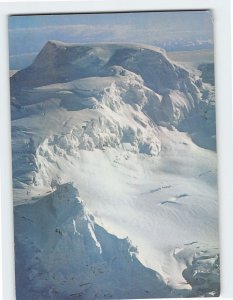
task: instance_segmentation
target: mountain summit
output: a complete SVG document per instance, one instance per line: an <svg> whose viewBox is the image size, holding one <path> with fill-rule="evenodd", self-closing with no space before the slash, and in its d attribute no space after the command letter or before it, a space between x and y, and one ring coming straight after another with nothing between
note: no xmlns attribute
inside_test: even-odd
<svg viewBox="0 0 233 300"><path fill-rule="evenodd" d="M15 231L17 271L17 287L23 300L31 299L41 292L52 299L89 299L114 297L119 298L189 296L211 296L219 294L218 223L218 209L216 183L216 156L214 87L203 82L199 76L169 60L164 50L144 45L116 44L69 44L50 40L40 52L31 66L18 72L11 77L11 90L13 173L15 216ZM37 259L30 254L36 249Z"/></svg>

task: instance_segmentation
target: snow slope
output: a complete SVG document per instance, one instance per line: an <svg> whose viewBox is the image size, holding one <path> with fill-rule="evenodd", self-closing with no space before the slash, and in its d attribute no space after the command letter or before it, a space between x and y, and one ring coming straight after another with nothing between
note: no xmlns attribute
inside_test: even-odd
<svg viewBox="0 0 233 300"><path fill-rule="evenodd" d="M53 241L57 245L49 258L51 266L44 251L40 252L39 260L33 269L35 273L31 282L27 268L17 279L20 300L36 296L42 300L40 293L50 293L54 299L64 299L73 293L82 293L81 299L109 298L110 289L112 298L137 298L183 296L215 296L219 294L218 234L218 210L217 193L214 89L210 86L202 83L200 78L170 61L163 50L143 45L123 45L109 44L87 45L72 45L51 41L44 47L31 66L16 73L11 79L12 135L15 218L16 261L35 264L30 252L30 246L50 252L53 248L48 241ZM87 260L104 265L104 274L88 279L88 290L76 289L77 283L82 284L82 279L90 277L89 269L79 263ZM77 199L82 198L85 205L93 216L81 222L85 213L81 207L78 213L77 200L71 205L61 199ZM89 245L83 244L84 252L77 248L76 242L84 243L76 235L75 225L80 223ZM112 268L104 255L112 257L116 255L122 264ZM23 216L35 223L31 228L25 228ZM66 254L69 248L69 257L60 264L56 259ZM123 281L114 289L116 273ZM47 280L46 285L38 274L40 267ZM40 220L46 224L46 231L40 225ZM132 256L129 252L132 247L137 249ZM51 272L60 275L51 280ZM137 274L133 280L128 271ZM77 274L81 267L84 278ZM51 285L57 287L52 291L48 290ZM123 246L125 255L118 251ZM67 259L73 263L68 268ZM141 286L148 286L147 293ZM112 243L117 244L116 248L110 247ZM66 217L60 217L63 210ZM64 186L68 189L64 196ZM71 283L71 276L76 282ZM66 183L73 182L73 186ZM99 252L101 248L105 254Z"/></svg>
<svg viewBox="0 0 233 300"><path fill-rule="evenodd" d="M15 208L16 248L16 265L17 299L24 299L107 299L119 297L136 298L152 297L156 293L167 296L171 291L162 281L159 275L143 266L136 257L136 248L132 246L128 239L118 239L96 224L93 216L89 214L78 196L78 191L69 183L68 183L57 187L55 191L43 197L36 203L19 205ZM28 285L34 289L27 289Z"/></svg>

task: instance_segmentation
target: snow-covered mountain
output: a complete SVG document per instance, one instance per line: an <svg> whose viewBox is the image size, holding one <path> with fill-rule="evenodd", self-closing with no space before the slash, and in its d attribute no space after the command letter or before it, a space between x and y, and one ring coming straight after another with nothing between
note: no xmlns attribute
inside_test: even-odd
<svg viewBox="0 0 233 300"><path fill-rule="evenodd" d="M162 49L141 45L100 44L96 45L73 45L49 40L31 66L11 76L12 138L15 215L16 267L17 291L19 299L60 299L141 298L183 296L219 295L218 223L218 209L216 185L215 101L213 87L205 83L195 74L169 60Z"/></svg>
<svg viewBox="0 0 233 300"><path fill-rule="evenodd" d="M88 213L81 200L77 197L78 191L70 184L65 184L58 187L56 191L44 197L39 201L30 205L20 205L15 208L16 248L16 261L17 295L19 299L97 299L122 297L120 298L152 297L156 293L163 295L171 294L171 289L164 284L159 275L142 265L136 256L137 249L131 245L129 239L120 239L108 233L100 226L95 223L93 216ZM21 288L26 286L31 288Z"/></svg>

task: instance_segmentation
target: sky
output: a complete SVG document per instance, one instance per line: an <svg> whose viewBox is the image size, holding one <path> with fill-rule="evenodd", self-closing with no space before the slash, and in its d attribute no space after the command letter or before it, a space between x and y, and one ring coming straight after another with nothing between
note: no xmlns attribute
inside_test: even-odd
<svg viewBox="0 0 233 300"><path fill-rule="evenodd" d="M133 13L77 14L55 15L47 15L9 16L9 42L10 64L10 69L17 69L25 67L30 64L41 49L48 40L59 40L64 42L77 43L96 43L101 42L136 43L140 43L165 47L169 44L181 44L188 41L204 41L210 44L213 43L213 26L212 13L209 11L175 11L171 12L147 12Z"/></svg>

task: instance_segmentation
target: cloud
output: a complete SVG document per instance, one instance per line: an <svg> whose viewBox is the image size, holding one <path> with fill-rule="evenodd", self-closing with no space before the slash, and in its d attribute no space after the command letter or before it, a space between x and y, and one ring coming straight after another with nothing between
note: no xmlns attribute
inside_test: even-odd
<svg viewBox="0 0 233 300"><path fill-rule="evenodd" d="M212 28L208 24L201 26L202 22L197 17L195 13L195 18L185 14L175 16L170 14L151 14L146 15L140 14L116 14L114 18L106 14L101 17L98 14L98 18L91 16L83 16L82 23L71 23L78 20L80 21L80 16L77 20L71 19L71 16L63 17L56 16L52 18L48 16L42 18L30 19L26 17L20 18L12 18L11 28L9 29L10 59L14 62L20 63L20 58L23 62L36 53L38 53L48 40L58 40L70 43L94 43L103 42L138 43L155 45L158 41L162 43L167 41L172 42L183 40L207 40L212 39ZM51 24L45 26L46 22ZM32 25L37 27L29 27ZM24 27L19 27L23 25L24 23Z"/></svg>
<svg viewBox="0 0 233 300"><path fill-rule="evenodd" d="M76 35L86 33L92 34L105 33L125 33L130 29L130 25L117 25L113 26L101 25L92 25L82 24L78 24L76 25L53 25L38 27L30 28L26 27L22 28L9 29L9 33L12 34L28 34L49 33L58 32L63 33L67 33L71 35Z"/></svg>
<svg viewBox="0 0 233 300"><path fill-rule="evenodd" d="M132 34L132 30L131 26L127 25L105 26L107 25L93 25L79 24L77 25L54 25L32 28L22 28L10 29L9 32L10 49L11 55L20 53L21 52L25 52L25 47L30 49L30 53L31 52L39 51L45 43L49 40L60 40L65 42L82 43L106 41L115 41L119 40L122 41L130 39L130 31Z"/></svg>
<svg viewBox="0 0 233 300"><path fill-rule="evenodd" d="M21 36L27 36L28 38L31 36L38 35L39 38L41 35L50 36L52 40L54 34L55 35L61 34L61 40L66 34L66 41L69 37L72 39L76 37L86 41L90 39L101 37L103 41L111 39L114 41L118 39L128 41L129 39L133 41L135 38L141 41L145 40L145 42L153 39L154 35L161 39L176 38L179 36L184 37L191 35L209 36L212 32L209 30L176 30L173 28L143 28L136 27L130 24L120 25L98 25L78 24L76 25L52 25L40 27L30 28L18 28L9 30L10 37Z"/></svg>
<svg viewBox="0 0 233 300"><path fill-rule="evenodd" d="M144 37L147 35L150 36L150 34L142 31L144 30L137 30L130 25L117 25L113 26L101 25L95 25L79 24L77 25L53 25L34 28L22 28L10 29L9 31L10 51L11 55L17 54L25 52L25 48L31 52L38 52L48 40L60 40L65 42L78 43L86 43L107 42L111 41L116 42L126 42L130 41L134 42L142 42Z"/></svg>

